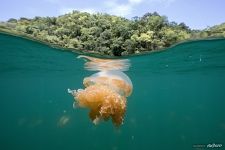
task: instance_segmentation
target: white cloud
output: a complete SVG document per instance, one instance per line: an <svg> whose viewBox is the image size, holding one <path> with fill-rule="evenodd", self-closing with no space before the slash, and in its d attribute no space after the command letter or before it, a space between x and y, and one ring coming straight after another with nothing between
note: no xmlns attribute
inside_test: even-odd
<svg viewBox="0 0 225 150"><path fill-rule="evenodd" d="M76 9L82 12L87 12L91 14L97 13L97 11L95 9L91 8L86 8L82 9Z"/></svg>
<svg viewBox="0 0 225 150"><path fill-rule="evenodd" d="M71 8L61 8L59 11L60 16L61 15L65 14L70 13L75 9Z"/></svg>
<svg viewBox="0 0 225 150"><path fill-rule="evenodd" d="M148 4L149 5L155 3L153 4L162 5L166 7L167 7L176 0L128 0L122 4L120 0L109 0L104 2L102 3L104 4L99 5L99 7L95 9L93 8L76 8L68 7L70 8L64 7L59 10L59 13L60 15L72 12L74 10L78 10L78 11L91 13L91 14L99 12L104 12L104 11L110 14L126 17L129 15L131 15L134 10L138 7L138 5L144 4ZM61 0L45 0L48 1L57 1L59 2Z"/></svg>
<svg viewBox="0 0 225 150"><path fill-rule="evenodd" d="M146 2L151 3L156 3L166 6L168 6L172 3L176 1L174 0L146 0Z"/></svg>
<svg viewBox="0 0 225 150"><path fill-rule="evenodd" d="M44 1L55 4L60 2L60 0L44 0Z"/></svg>
<svg viewBox="0 0 225 150"><path fill-rule="evenodd" d="M131 14L132 10L133 9L131 5L123 4L125 5L118 5L110 9L109 12L115 15L123 16L127 16L127 15Z"/></svg>
<svg viewBox="0 0 225 150"><path fill-rule="evenodd" d="M162 5L166 7L167 7L176 0L127 0L127 2L122 4L118 2L120 1L118 0L109 0L111 1L106 1L104 4L104 8L105 6L107 10L106 11L111 14L117 15L125 17L131 14L132 14L132 13L138 5L143 4L145 4L143 3L150 5L148 4L156 3L160 5Z"/></svg>
<svg viewBox="0 0 225 150"><path fill-rule="evenodd" d="M170 5L174 2L176 1L174 0L161 0L164 2L165 6L169 6Z"/></svg>
<svg viewBox="0 0 225 150"><path fill-rule="evenodd" d="M120 16L124 16L124 17L132 13L132 12L134 8L135 7L139 4L143 2L143 0L128 0L128 2L123 4L118 4L120 3L116 0L110 0L112 1L108 1L104 3L105 7L106 7L108 12L112 14Z"/></svg>
<svg viewBox="0 0 225 150"><path fill-rule="evenodd" d="M142 0L129 0L127 1L131 4L138 4L144 1Z"/></svg>
<svg viewBox="0 0 225 150"><path fill-rule="evenodd" d="M93 14L97 12L95 9L91 8L62 8L59 10L59 14L61 15L65 14L70 13L74 10L76 10L82 12L87 12L91 14Z"/></svg>

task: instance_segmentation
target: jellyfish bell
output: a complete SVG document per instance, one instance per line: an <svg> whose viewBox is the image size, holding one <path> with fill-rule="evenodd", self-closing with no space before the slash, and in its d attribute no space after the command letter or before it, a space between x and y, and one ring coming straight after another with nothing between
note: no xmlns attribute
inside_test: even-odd
<svg viewBox="0 0 225 150"><path fill-rule="evenodd" d="M83 83L85 87L87 87L91 85L100 84L106 85L107 86L118 92L120 95L128 97L132 92L133 88L132 82L131 81L129 77L124 73L119 71L112 70L110 71L105 71L99 72L94 74L89 77L84 78L84 79Z"/></svg>
<svg viewBox="0 0 225 150"><path fill-rule="evenodd" d="M92 71L106 71L111 70L126 71L128 70L130 66L130 62L129 59L104 59L96 58L88 56L81 55L76 58L85 58L83 59L87 62L85 62L85 69Z"/></svg>

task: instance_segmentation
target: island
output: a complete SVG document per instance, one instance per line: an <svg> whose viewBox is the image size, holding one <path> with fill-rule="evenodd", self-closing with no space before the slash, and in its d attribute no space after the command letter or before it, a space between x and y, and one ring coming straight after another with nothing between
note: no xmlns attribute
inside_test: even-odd
<svg viewBox="0 0 225 150"><path fill-rule="evenodd" d="M225 23L204 29L205 30L195 30L191 29L184 23L169 22L167 18L168 17L159 15L157 12L149 13L144 14L142 17L134 17L131 19L103 13L98 13L92 14L85 12L74 11L70 13L56 17L35 17L32 19L24 18L16 19L12 18L5 22L0 22L0 32L4 32L33 39L50 45L59 47L74 51L78 51L86 53L93 53L106 56L120 56L138 54L155 51L162 50L183 41L207 38L212 38L225 37Z"/></svg>

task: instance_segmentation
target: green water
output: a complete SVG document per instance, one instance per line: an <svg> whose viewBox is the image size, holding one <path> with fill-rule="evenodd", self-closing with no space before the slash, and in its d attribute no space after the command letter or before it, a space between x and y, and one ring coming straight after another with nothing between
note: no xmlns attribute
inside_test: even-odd
<svg viewBox="0 0 225 150"><path fill-rule="evenodd" d="M0 34L0 129L0 150L7 150L118 150L165 150L169 149L174 150L187 150L194 149L193 144L210 144L215 143L224 145L219 149L224 149L225 143L225 39L216 40L200 41L186 43L173 47L166 51L147 55L130 57L131 68L125 72L133 82L134 91L128 99L127 111L123 125L118 129L112 126L111 121L103 122L96 126L87 118L88 110L84 109L74 109L72 105L73 103L73 97L67 93L67 88L77 89L83 87L82 82L83 78L95 72L85 70L83 66L85 62L80 59L76 59L77 55L73 53L55 49L39 43L3 34Z"/></svg>

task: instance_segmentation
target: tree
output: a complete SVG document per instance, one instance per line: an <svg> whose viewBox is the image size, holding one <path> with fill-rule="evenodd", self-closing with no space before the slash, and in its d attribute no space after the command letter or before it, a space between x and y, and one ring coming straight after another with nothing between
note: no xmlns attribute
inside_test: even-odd
<svg viewBox="0 0 225 150"><path fill-rule="evenodd" d="M163 32L163 40L165 44L165 46L169 46L173 44L177 41L177 34L173 29L169 28L164 28L162 32Z"/></svg>
<svg viewBox="0 0 225 150"><path fill-rule="evenodd" d="M127 54L125 55L129 54L133 54L135 52L136 46L137 43L134 41L130 39L128 39L124 42L123 46L127 53L123 53L122 51L123 55Z"/></svg>
<svg viewBox="0 0 225 150"><path fill-rule="evenodd" d="M91 51L106 55L114 55L118 56L136 53L143 51L148 51L160 49L167 47L177 42L193 38L207 37L212 36L225 36L225 24L212 27L202 31L196 31L192 30L184 23L177 24L176 22L169 22L166 16L160 16L157 12L147 13L141 17L134 17L130 20L125 18L107 14L100 13L92 14L76 11L57 17L35 17L34 19L22 18L18 20L14 19L9 19L7 23L4 26L15 32L22 33L38 39L42 41L52 43L67 48L73 48L82 50Z"/></svg>
<svg viewBox="0 0 225 150"><path fill-rule="evenodd" d="M183 30L190 31L189 27L184 23L183 22L179 24L178 27Z"/></svg>
<svg viewBox="0 0 225 150"><path fill-rule="evenodd" d="M17 19L11 18L6 22L15 23L17 23Z"/></svg>

